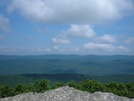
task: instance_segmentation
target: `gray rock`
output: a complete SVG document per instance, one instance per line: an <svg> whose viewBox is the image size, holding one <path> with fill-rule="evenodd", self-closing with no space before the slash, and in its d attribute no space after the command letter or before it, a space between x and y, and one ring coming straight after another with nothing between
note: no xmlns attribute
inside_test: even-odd
<svg viewBox="0 0 134 101"><path fill-rule="evenodd" d="M134 99L130 99L125 97L121 97L113 94L112 93L108 93L96 92L92 94L91 94L87 92L80 91L68 86L64 87L63 87L56 89L47 91L43 93L33 94L32 92L28 93L21 94L11 97L4 98L0 99L0 101L134 101Z"/></svg>

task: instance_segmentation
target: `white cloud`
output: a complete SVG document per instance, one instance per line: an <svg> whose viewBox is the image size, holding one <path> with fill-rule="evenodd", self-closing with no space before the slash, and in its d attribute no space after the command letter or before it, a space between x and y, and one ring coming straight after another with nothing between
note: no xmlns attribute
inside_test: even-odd
<svg viewBox="0 0 134 101"><path fill-rule="evenodd" d="M11 54L18 55L30 55L37 54L37 55L41 54L50 53L52 49L47 47L46 48L40 47L32 47L34 48L30 47L1 47L0 45L0 53L4 54L13 55Z"/></svg>
<svg viewBox="0 0 134 101"><path fill-rule="evenodd" d="M37 47L34 49L41 52L44 51L44 50L38 47Z"/></svg>
<svg viewBox="0 0 134 101"><path fill-rule="evenodd" d="M127 52L130 50L126 47L120 46L116 46L118 47L111 45L113 44L107 44L93 43L86 43L84 44L83 45L84 49L86 49L92 52L101 52L99 53L104 52L117 52L121 51L123 52Z"/></svg>
<svg viewBox="0 0 134 101"><path fill-rule="evenodd" d="M56 49L60 48L58 46L54 46L54 49L58 50Z"/></svg>
<svg viewBox="0 0 134 101"><path fill-rule="evenodd" d="M129 44L134 43L134 37L130 37L124 42Z"/></svg>
<svg viewBox="0 0 134 101"><path fill-rule="evenodd" d="M95 32L93 31L89 25L72 25L70 26L72 27L67 30L62 31L61 36L61 37L74 38L91 38L95 36Z"/></svg>
<svg viewBox="0 0 134 101"><path fill-rule="evenodd" d="M80 52L81 51L80 48L76 47L70 47L65 49L69 52Z"/></svg>
<svg viewBox="0 0 134 101"><path fill-rule="evenodd" d="M7 47L0 47L0 51L1 53L6 52L13 52L17 50L15 48Z"/></svg>
<svg viewBox="0 0 134 101"><path fill-rule="evenodd" d="M107 43L112 43L116 42L116 37L111 35L104 34L104 35L98 38L100 40Z"/></svg>
<svg viewBox="0 0 134 101"><path fill-rule="evenodd" d="M52 38L52 42L58 44L69 44L70 42L70 40L68 39L73 38L91 38L95 37L95 32L94 32L92 28L91 30L91 27L89 25L85 24L83 25L71 25L71 27L69 29L61 31L61 32L58 37L59 38Z"/></svg>
<svg viewBox="0 0 134 101"><path fill-rule="evenodd" d="M69 44L71 42L67 39L56 38L52 38L52 42L56 44Z"/></svg>
<svg viewBox="0 0 134 101"><path fill-rule="evenodd" d="M13 12L15 10L19 11L20 14L29 19L35 21L45 22L56 23L63 23L82 24L97 24L114 21L119 19L128 14L131 12L133 12L133 7L132 0L83 0L42 0L12 0L12 3L7 7L7 11L9 12Z"/></svg>
<svg viewBox="0 0 134 101"><path fill-rule="evenodd" d="M60 52L64 52L64 49L59 49Z"/></svg>
<svg viewBox="0 0 134 101"><path fill-rule="evenodd" d="M52 51L50 50L52 49L48 48L44 50L47 52Z"/></svg>
<svg viewBox="0 0 134 101"><path fill-rule="evenodd" d="M124 51L126 52L131 51L126 47L122 46L118 46L117 49L117 51L121 52Z"/></svg>
<svg viewBox="0 0 134 101"><path fill-rule="evenodd" d="M46 52L48 52L52 50L49 48L43 48L35 47L37 48L33 48L33 51Z"/></svg>
<svg viewBox="0 0 134 101"><path fill-rule="evenodd" d="M84 48L87 49L88 49L92 51L114 51L115 49L115 47L110 44L106 44L92 43L87 43L83 44Z"/></svg>
<svg viewBox="0 0 134 101"><path fill-rule="evenodd" d="M76 54L81 52L81 48L75 47L63 47L65 48L61 47L59 47L55 49L57 50L55 51L56 50L52 50L56 52L58 53L62 52L63 53L72 54Z"/></svg>
<svg viewBox="0 0 134 101"><path fill-rule="evenodd" d="M82 45L84 46L76 47L63 47L55 46L52 48L48 47L42 48L44 47L36 47L32 48L28 47L30 48L24 47L1 47L0 45L0 52L6 54L12 54L17 55L15 54L20 54L20 53L24 55L35 54L57 54L55 53L62 54L60 53L69 54L84 54L82 55L90 54L103 55L118 54L129 54L133 55L134 51L134 50L130 50L126 47L122 46L114 46L110 44L106 44L92 43L86 43L84 44Z"/></svg>
<svg viewBox="0 0 134 101"><path fill-rule="evenodd" d="M9 19L5 18L4 17L0 12L0 31L9 32L11 31L9 27L10 23L9 25Z"/></svg>
<svg viewBox="0 0 134 101"><path fill-rule="evenodd" d="M20 50L23 50L25 48L20 47L16 47Z"/></svg>

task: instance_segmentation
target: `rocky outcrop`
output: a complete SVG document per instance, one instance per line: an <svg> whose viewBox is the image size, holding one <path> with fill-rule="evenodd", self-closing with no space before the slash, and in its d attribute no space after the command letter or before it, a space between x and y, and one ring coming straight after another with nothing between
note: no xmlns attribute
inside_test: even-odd
<svg viewBox="0 0 134 101"><path fill-rule="evenodd" d="M47 91L43 93L35 94L31 93L33 92L21 94L11 97L4 98L0 99L0 101L134 101L134 99L130 99L125 97L121 97L113 94L112 93L108 93L96 92L92 94L91 94L87 92L80 91L68 86L64 87L63 87L52 90Z"/></svg>

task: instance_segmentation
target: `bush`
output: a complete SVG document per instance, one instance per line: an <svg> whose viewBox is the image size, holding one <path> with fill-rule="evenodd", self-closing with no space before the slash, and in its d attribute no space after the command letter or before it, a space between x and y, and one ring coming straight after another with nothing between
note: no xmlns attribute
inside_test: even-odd
<svg viewBox="0 0 134 101"><path fill-rule="evenodd" d="M14 88L10 88L9 86L5 85L0 85L0 98L2 98L16 95L17 94L25 93L29 92L33 92L34 88L36 89L37 93L42 93L50 89L53 89L61 87L65 85L67 85L76 89L84 91L90 92L92 93L97 91L106 92L111 92L117 95L122 96L128 97L130 98L134 98L134 83L130 83L126 84L113 82L104 84L104 85L94 80L92 80L86 79L88 80L83 80L78 83L77 83L74 81L73 80L65 84L63 82L59 82L55 84L55 85L51 87L48 85L50 81L46 80L42 80L42 81L37 80L33 83L31 83L28 85L19 84Z"/></svg>

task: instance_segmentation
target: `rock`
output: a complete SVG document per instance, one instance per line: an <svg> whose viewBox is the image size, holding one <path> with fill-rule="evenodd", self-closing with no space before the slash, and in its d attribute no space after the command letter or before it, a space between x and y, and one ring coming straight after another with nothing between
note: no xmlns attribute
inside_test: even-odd
<svg viewBox="0 0 134 101"><path fill-rule="evenodd" d="M125 97L121 97L113 94L114 93L108 93L96 92L92 94L91 94L87 92L80 91L68 86L64 86L66 87L63 87L52 90L47 91L43 93L33 94L33 92L21 94L11 97L4 98L0 99L0 101L134 101L134 99L130 99Z"/></svg>

